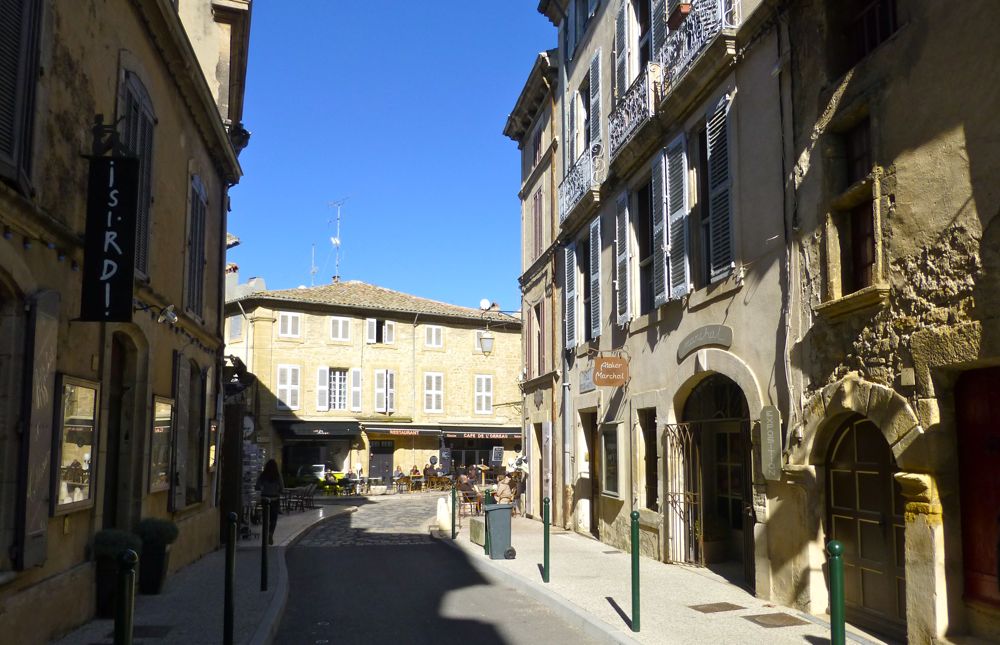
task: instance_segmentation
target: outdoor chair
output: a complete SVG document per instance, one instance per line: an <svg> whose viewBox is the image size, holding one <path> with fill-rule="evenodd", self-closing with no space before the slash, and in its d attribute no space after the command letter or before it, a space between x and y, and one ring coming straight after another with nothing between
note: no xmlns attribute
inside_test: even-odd
<svg viewBox="0 0 1000 645"><path fill-rule="evenodd" d="M475 491L459 491L460 496L459 517L467 515L478 515L478 508L479 504L478 495Z"/></svg>

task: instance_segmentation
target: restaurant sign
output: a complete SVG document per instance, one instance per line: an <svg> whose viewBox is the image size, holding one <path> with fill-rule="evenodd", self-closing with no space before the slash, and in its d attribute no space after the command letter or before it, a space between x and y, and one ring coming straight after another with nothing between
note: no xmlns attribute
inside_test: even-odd
<svg viewBox="0 0 1000 645"><path fill-rule="evenodd" d="M81 307L81 321L127 322L132 321L138 173L138 159L129 157L95 157L90 159Z"/></svg>
<svg viewBox="0 0 1000 645"><path fill-rule="evenodd" d="M773 406L764 406L761 411L760 422L762 472L765 479L772 481L778 481L781 477L782 451L781 432L781 418L779 410Z"/></svg>
<svg viewBox="0 0 1000 645"><path fill-rule="evenodd" d="M620 387L625 385L629 378L629 365L627 359L618 357L599 357L594 361L593 376L593 383L597 386L601 386Z"/></svg>

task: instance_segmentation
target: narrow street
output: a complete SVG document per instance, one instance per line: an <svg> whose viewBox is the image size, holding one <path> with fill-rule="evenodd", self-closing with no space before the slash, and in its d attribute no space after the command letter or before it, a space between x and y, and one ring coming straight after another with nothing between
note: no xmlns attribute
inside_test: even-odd
<svg viewBox="0 0 1000 645"><path fill-rule="evenodd" d="M477 644L574 641L581 644L595 642L574 630L544 606L510 588L491 583L480 575L462 553L430 537L429 532L439 494L389 496L364 500L358 511L318 525L288 551L289 598L275 643L279 645L301 645L315 643L432 643L470 641Z"/></svg>

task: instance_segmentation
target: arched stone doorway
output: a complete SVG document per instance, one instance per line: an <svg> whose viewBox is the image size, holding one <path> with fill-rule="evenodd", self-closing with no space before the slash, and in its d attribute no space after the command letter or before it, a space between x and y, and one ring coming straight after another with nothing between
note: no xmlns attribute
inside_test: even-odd
<svg viewBox="0 0 1000 645"><path fill-rule="evenodd" d="M826 538L840 540L844 546L845 602L848 621L868 629L895 637L905 637L906 629L904 500L894 476L899 470L881 430L868 418L855 415L845 421L832 437L826 463Z"/></svg>
<svg viewBox="0 0 1000 645"><path fill-rule="evenodd" d="M727 376L716 373L706 377L694 386L684 405L681 423L667 425L665 431L665 448L667 476L665 513L670 537L669 559L707 566L733 582L755 590L751 454L750 421L747 400L741 388Z"/></svg>

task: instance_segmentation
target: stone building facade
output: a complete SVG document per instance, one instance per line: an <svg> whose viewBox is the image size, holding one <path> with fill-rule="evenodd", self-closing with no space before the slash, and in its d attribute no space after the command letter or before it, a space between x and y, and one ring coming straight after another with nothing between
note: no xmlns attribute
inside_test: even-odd
<svg viewBox="0 0 1000 645"><path fill-rule="evenodd" d="M160 0L77 2L14 0L0 6L0 38L6 46L0 69L0 293L0 525L0 633L12 643L43 642L89 619L94 613L95 581L90 545L100 529L131 529L141 517L173 518L181 530L169 563L174 570L215 549L219 542L212 444L218 436L224 241L228 189L241 178L237 152L198 59L176 5ZM136 193L134 212L121 212L124 221L135 224L134 282L122 282L123 320L112 322L81 315L90 302L83 302L89 171L108 159L136 159L136 179L123 188ZM225 69L242 93L245 62ZM233 19L247 39L249 2ZM212 31L213 16L205 13L200 30ZM126 244L123 232L103 248ZM39 606L60 608L39 619Z"/></svg>
<svg viewBox="0 0 1000 645"><path fill-rule="evenodd" d="M555 524L569 526L569 499L566 495L565 473L564 430L557 422L562 402L558 332L561 322L560 296L555 281L558 252L558 186L561 153L558 148L560 125L554 90L558 80L558 50L549 50L538 55L524 87L504 127L504 134L516 142L521 152L521 187L518 193L521 203L522 251L522 273L519 279L522 292L523 350L524 362L521 372L524 411L525 445L529 471L541 476L529 478L526 493L526 513L541 517L543 498L552 499L551 518Z"/></svg>
<svg viewBox="0 0 1000 645"><path fill-rule="evenodd" d="M250 438L291 475L313 464L324 464L336 472L363 469L365 476L380 477L386 485L395 467L423 469L432 456L457 467L490 462L494 445L503 447L505 465L521 451L520 398L516 380L520 367L520 320L494 309L478 310L433 301L357 281L339 281L319 287L245 292L227 302L227 354L238 357L257 378L257 392L246 411ZM492 338L492 349L482 343L483 335Z"/></svg>
<svg viewBox="0 0 1000 645"><path fill-rule="evenodd" d="M574 525L627 549L627 513L639 510L644 556L713 567L727 560L742 563L740 581L758 596L820 615L829 607L825 544L835 537L846 546L848 619L864 629L913 642L944 642L955 634L997 639L998 635L998 458L997 253L996 127L997 72L977 62L996 59L1000 8L986 1L955 7L930 1L718 0L675 2L541 0L538 10L558 27L560 76L556 108L562 121L559 254L554 288L562 294L565 411L571 426ZM606 358L629 362L625 384L602 385L598 373Z"/></svg>

